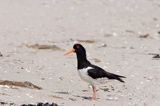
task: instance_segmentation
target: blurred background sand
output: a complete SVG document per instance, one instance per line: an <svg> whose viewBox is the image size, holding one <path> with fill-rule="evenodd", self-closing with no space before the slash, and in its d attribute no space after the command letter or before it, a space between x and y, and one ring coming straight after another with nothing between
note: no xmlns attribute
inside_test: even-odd
<svg viewBox="0 0 160 106"><path fill-rule="evenodd" d="M1 0L0 3L0 51L3 56L0 57L0 80L21 81L21 82L28 81L38 86L42 87L42 90L31 89L18 87L13 87L1 85L0 88L0 101L11 102L19 105L24 103L53 102L63 106L117 106L160 106L160 59L153 59L151 54L160 53L160 0L78 0ZM85 82L82 81L78 76L76 68L77 62L75 54L64 57L63 53L72 47L75 41L82 43L87 50L88 58L95 64L102 67L108 71L111 72L126 76L126 83L122 84L118 82L110 82L104 85L98 86L97 96L98 100L94 102L83 98L91 96L92 91Z"/></svg>

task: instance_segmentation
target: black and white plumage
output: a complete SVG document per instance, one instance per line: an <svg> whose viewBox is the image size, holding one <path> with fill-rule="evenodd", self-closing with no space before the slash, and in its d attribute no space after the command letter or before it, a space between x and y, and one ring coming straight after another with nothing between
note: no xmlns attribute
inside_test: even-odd
<svg viewBox="0 0 160 106"><path fill-rule="evenodd" d="M120 78L126 78L123 76L117 75L106 71L103 69L97 66L92 64L87 60L86 51L84 47L80 44L76 44L72 47L74 48L65 53L65 55L72 53L70 52L75 52L77 56L78 72L81 78L82 79L92 85L93 91L93 95L92 99L94 99L95 101L96 97L96 90L95 86L96 82L100 79L101 79L105 78L103 79L113 80L117 80L121 82L125 82Z"/></svg>

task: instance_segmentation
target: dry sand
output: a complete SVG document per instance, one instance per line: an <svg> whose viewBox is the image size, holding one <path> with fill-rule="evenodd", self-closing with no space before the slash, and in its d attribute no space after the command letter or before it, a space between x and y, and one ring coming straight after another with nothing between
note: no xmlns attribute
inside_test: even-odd
<svg viewBox="0 0 160 106"><path fill-rule="evenodd" d="M160 53L160 0L0 0L0 51L2 55L0 57L0 80L16 81L21 82L27 81L42 88L41 90L9 86L0 85L0 101L8 102L8 103L12 102L18 105L26 103L49 102L54 102L62 106L160 106L160 59L153 59L151 53ZM97 101L93 101L83 98L92 96L92 91L85 82L83 82L79 77L76 68L77 63L75 53L64 58L63 54L66 50L72 47L75 41L77 40L85 46L87 50L88 59L92 61L95 64L102 67L110 72L126 76L125 84L120 83L115 81L106 83L106 84L97 86Z"/></svg>

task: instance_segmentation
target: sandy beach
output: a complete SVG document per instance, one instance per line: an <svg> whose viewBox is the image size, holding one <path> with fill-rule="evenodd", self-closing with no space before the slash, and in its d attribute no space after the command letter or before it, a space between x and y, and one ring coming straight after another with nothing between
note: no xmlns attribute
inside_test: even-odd
<svg viewBox="0 0 160 106"><path fill-rule="evenodd" d="M5 102L5 106L9 106L11 102L18 106L25 104L36 104L39 102L53 102L61 106L160 106L160 58L152 58L156 55L160 54L160 0L79 0L1 0L0 3L0 79L0 102ZM74 42L79 42L86 48L88 58L92 63L97 65L110 72L121 75L126 76L124 84L117 81L112 81L102 85L97 85L97 101L86 99L92 95L92 90L88 84L81 80L77 72L77 64L76 55L72 54L68 56L63 56L64 52L73 47Z"/></svg>

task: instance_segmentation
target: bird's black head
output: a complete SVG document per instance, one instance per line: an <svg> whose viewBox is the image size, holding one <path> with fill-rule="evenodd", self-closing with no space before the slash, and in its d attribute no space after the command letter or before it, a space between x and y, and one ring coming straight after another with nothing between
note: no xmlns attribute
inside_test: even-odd
<svg viewBox="0 0 160 106"><path fill-rule="evenodd" d="M69 50L63 55L67 55L74 52L75 53L78 55L86 56L86 51L84 47L80 44L74 44L72 49Z"/></svg>
<svg viewBox="0 0 160 106"><path fill-rule="evenodd" d="M86 51L84 47L80 44L74 44L73 48L75 51L74 52L78 54L86 54Z"/></svg>
<svg viewBox="0 0 160 106"><path fill-rule="evenodd" d="M81 69L85 67L89 67L87 66L91 64L90 63L87 59L86 55L86 51L84 47L80 44L74 44L72 49L71 49L64 54L65 55L67 55L74 52L75 54L76 52L78 64L78 69Z"/></svg>
<svg viewBox="0 0 160 106"><path fill-rule="evenodd" d="M86 51L84 47L80 44L74 44L72 49L71 49L64 54L65 55L67 55L74 52L75 54L76 52L77 58L77 59L83 61L83 60L87 60L86 57Z"/></svg>

